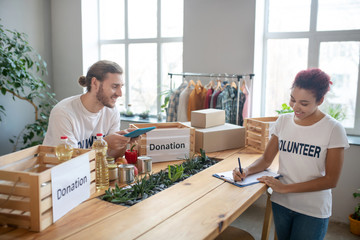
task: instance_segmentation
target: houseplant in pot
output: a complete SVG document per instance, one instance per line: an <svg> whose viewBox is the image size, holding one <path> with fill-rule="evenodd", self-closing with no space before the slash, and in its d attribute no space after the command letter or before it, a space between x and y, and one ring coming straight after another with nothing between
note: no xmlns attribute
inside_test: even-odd
<svg viewBox="0 0 360 240"><path fill-rule="evenodd" d="M12 151L17 151L19 147L25 148L41 144L44 138L47 128L49 115L52 108L57 102L55 95L50 88L50 85L41 78L47 74L46 63L38 53L30 45L27 39L27 34L7 29L0 22L0 93L3 95L10 95L14 101L18 100L27 102L29 107L34 109L34 121L26 125L18 135L8 140L15 145ZM6 115L6 110L2 102L0 104L0 125ZM19 117L28 117L22 116L20 110Z"/></svg>
<svg viewBox="0 0 360 240"><path fill-rule="evenodd" d="M354 213L349 215L350 225L350 230L352 233L360 236L360 203L359 201L356 207L355 206L355 211ZM360 189L358 189L358 192L354 192L353 195L354 198L360 198Z"/></svg>

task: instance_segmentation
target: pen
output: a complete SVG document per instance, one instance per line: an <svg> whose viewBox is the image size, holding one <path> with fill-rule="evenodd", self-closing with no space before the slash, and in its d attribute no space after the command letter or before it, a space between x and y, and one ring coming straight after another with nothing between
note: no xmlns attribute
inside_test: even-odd
<svg viewBox="0 0 360 240"><path fill-rule="evenodd" d="M240 157L238 157L238 160L239 170L242 175L243 172L241 166ZM242 177L241 180L243 180Z"/></svg>
<svg viewBox="0 0 360 240"><path fill-rule="evenodd" d="M239 170L242 175L243 172L242 171L241 164L239 156L238 158Z"/></svg>

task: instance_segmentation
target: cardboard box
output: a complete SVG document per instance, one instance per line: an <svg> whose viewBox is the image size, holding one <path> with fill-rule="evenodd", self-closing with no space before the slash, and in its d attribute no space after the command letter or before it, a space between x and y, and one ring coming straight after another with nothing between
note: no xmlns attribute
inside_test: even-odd
<svg viewBox="0 0 360 240"><path fill-rule="evenodd" d="M191 113L191 126L193 127L202 128L206 128L223 125L225 124L225 112L224 110L214 109L203 109L205 110L201 110L193 111Z"/></svg>
<svg viewBox="0 0 360 240"><path fill-rule="evenodd" d="M245 147L245 128L241 126L236 125L227 123L223 124L224 125L208 128L195 128L195 151L200 153L200 148L204 150L207 153L219 151L236 148ZM190 122L188 122L184 125L190 125Z"/></svg>

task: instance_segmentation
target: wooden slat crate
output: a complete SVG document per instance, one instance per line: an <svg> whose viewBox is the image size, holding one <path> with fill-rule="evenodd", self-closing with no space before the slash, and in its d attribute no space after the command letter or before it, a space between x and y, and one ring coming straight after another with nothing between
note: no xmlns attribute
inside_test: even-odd
<svg viewBox="0 0 360 240"><path fill-rule="evenodd" d="M51 168L61 163L57 158L55 154L55 147L45 146L39 145L6 155L0 157L0 224L6 224L11 226L22 227L32 231L40 232L49 226L53 223L52 208ZM94 151L82 149L74 149L73 158L89 152L89 161L91 174L90 194L95 193L95 155Z"/></svg>
<svg viewBox="0 0 360 240"><path fill-rule="evenodd" d="M164 123L148 123L134 124L130 124L130 127L135 128L144 128L148 127L165 128L190 128L190 156L192 156L195 152L195 129L191 127L185 125L179 122L166 122ZM143 135L140 140L138 151L140 156L145 155L147 155L146 142L146 136Z"/></svg>
<svg viewBox="0 0 360 240"><path fill-rule="evenodd" d="M278 117L263 117L261 118L250 118L244 119L244 125L246 129L246 145L254 148L261 151L264 151L270 137L269 134L269 130L273 124L274 124Z"/></svg>

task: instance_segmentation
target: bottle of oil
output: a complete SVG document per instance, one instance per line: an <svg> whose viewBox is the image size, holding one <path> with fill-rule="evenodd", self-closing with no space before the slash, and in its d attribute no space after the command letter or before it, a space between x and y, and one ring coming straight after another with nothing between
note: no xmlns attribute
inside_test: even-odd
<svg viewBox="0 0 360 240"><path fill-rule="evenodd" d="M92 146L92 147L95 151L96 171L96 189L99 190L107 190L109 187L109 176L107 158L106 160L108 146L106 141L103 138L103 134L101 133L96 134L97 138L94 142Z"/></svg>
<svg viewBox="0 0 360 240"><path fill-rule="evenodd" d="M61 142L55 149L56 154L57 158L61 161L66 161L71 159L73 152L73 148L68 142L68 137L66 136L61 136Z"/></svg>

